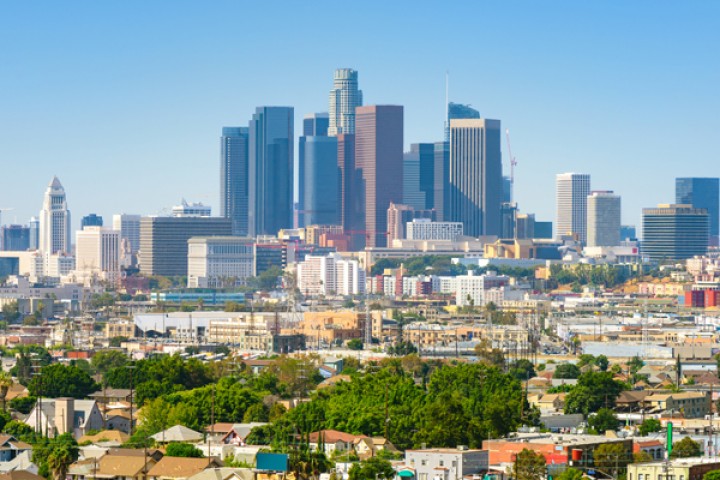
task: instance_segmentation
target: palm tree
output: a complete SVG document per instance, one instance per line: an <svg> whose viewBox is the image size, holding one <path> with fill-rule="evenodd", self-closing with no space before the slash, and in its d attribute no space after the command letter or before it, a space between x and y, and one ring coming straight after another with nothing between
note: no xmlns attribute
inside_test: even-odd
<svg viewBox="0 0 720 480"><path fill-rule="evenodd" d="M53 442L52 448L47 457L47 465L55 480L65 480L70 465L78 459L78 446L71 434L67 433L56 438Z"/></svg>
<svg viewBox="0 0 720 480"><path fill-rule="evenodd" d="M3 412L6 411L6 398L8 391L13 384L13 380L11 375L7 372L0 370L0 403L2 404L2 408Z"/></svg>

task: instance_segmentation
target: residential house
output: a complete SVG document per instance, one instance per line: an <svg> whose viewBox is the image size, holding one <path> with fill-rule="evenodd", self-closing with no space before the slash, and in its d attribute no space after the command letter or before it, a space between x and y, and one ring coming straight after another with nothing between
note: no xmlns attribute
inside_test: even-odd
<svg viewBox="0 0 720 480"><path fill-rule="evenodd" d="M398 452L397 448L390 442L384 438L380 437L356 437L353 443L353 448L358 456L362 460L377 455L379 451L384 451L394 453Z"/></svg>
<svg viewBox="0 0 720 480"><path fill-rule="evenodd" d="M172 442L198 442L204 439L203 433L197 432L182 425L177 425L149 437L157 442L164 444Z"/></svg>
<svg viewBox="0 0 720 480"><path fill-rule="evenodd" d="M44 477L40 476L35 473L29 471L21 470L12 471L0 474L0 480L44 480Z"/></svg>
<svg viewBox="0 0 720 480"><path fill-rule="evenodd" d="M318 432L314 432L309 435L309 446L312 451L317 451L323 444L325 454L329 456L335 453L346 453L353 452L355 439L359 436L335 430L323 430Z"/></svg>
<svg viewBox="0 0 720 480"><path fill-rule="evenodd" d="M121 403L128 404L132 401L131 389L124 389L106 388L102 390L91 394L88 396L97 402L101 405L104 405L116 403Z"/></svg>
<svg viewBox="0 0 720 480"><path fill-rule="evenodd" d="M8 435L0 435L0 462L10 462L23 452L32 451L32 446L24 442L19 441L12 436Z"/></svg>
<svg viewBox="0 0 720 480"><path fill-rule="evenodd" d="M204 470L189 478L188 480L255 480L255 473L252 469L246 468L237 468L222 467L218 468L209 468Z"/></svg>
<svg viewBox="0 0 720 480"><path fill-rule="evenodd" d="M479 475L487 472L489 465L488 452L484 450L468 449L464 447L455 448L444 448L413 450L406 450L404 465L397 467L398 475L402 477L410 477L410 473L417 480L452 480L471 475Z"/></svg>
<svg viewBox="0 0 720 480"><path fill-rule="evenodd" d="M34 430L38 429L52 438L59 434L70 433L76 438L81 438L87 431L103 429L103 418L97 403L93 400L78 400L71 398L63 398L51 399L43 398L41 402L38 401L24 421ZM40 416L40 426L36 421Z"/></svg>
<svg viewBox="0 0 720 480"><path fill-rule="evenodd" d="M32 473L38 473L38 468L32 461L32 450L25 450L17 455L15 458L7 462L0 462L0 473L5 473L17 470L22 471L28 471Z"/></svg>
<svg viewBox="0 0 720 480"><path fill-rule="evenodd" d="M228 435L233 429L234 423L224 422L218 422L208 426L204 428L208 441L216 444L222 442L224 437Z"/></svg>
<svg viewBox="0 0 720 480"><path fill-rule="evenodd" d="M94 444L99 443L113 444L118 446L125 443L129 440L130 436L122 431L116 430L104 430L92 435L84 435L77 440L79 444L90 443Z"/></svg>
<svg viewBox="0 0 720 480"><path fill-rule="evenodd" d="M91 479L116 480L143 480L147 478L148 473L157 462L154 458L150 457L135 455L111 455L107 454L98 459L88 459L75 463L74 468L70 468L68 476L73 480L87 480Z"/></svg>
<svg viewBox="0 0 720 480"><path fill-rule="evenodd" d="M209 468L217 468L223 466L216 459L198 458L164 457L148 471L148 477L153 480L186 480Z"/></svg>
<svg viewBox="0 0 720 480"><path fill-rule="evenodd" d="M231 429L225 436L220 439L220 442L227 444L241 446L247 445L246 439L252 430L257 427L268 425L268 423L262 422L251 422L249 423L233 424Z"/></svg>

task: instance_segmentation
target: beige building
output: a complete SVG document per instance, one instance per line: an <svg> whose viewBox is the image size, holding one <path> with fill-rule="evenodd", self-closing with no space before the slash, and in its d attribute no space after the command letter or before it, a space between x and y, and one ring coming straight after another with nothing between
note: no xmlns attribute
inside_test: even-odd
<svg viewBox="0 0 720 480"><path fill-rule="evenodd" d="M717 458L697 457L675 459L668 463L661 462L636 463L628 465L627 474L627 480L701 480L706 473L710 471L720 469L720 463Z"/></svg>
<svg viewBox="0 0 720 480"><path fill-rule="evenodd" d="M304 334L308 343L319 342L332 343L338 341L346 341L355 338L363 338L364 329L366 316L364 312L344 311L328 311L324 312L305 312L299 326L286 333ZM382 315L372 315L373 323L372 328L373 336L381 336L382 320Z"/></svg>
<svg viewBox="0 0 720 480"><path fill-rule="evenodd" d="M136 337L136 327L134 322L126 320L117 320L106 323L105 328L105 338L110 339L114 337L126 337L130 339Z"/></svg>
<svg viewBox="0 0 720 480"><path fill-rule="evenodd" d="M644 403L651 411L647 413L659 413L666 412L681 413L686 418L703 418L710 410L711 405L709 396L705 393L701 392L681 392L679 393L655 393L646 397Z"/></svg>
<svg viewBox="0 0 720 480"><path fill-rule="evenodd" d="M112 283L119 281L120 271L120 231L94 226L89 226L76 233L76 258L75 271L70 275L75 277L77 281L87 284L95 279Z"/></svg>
<svg viewBox="0 0 720 480"><path fill-rule="evenodd" d="M226 343L234 345L243 350L251 350L267 352L272 350L273 342L273 332L268 320L262 317L256 317L253 315L247 315L249 316L224 319L211 319L208 324L207 337L208 341L212 343Z"/></svg>

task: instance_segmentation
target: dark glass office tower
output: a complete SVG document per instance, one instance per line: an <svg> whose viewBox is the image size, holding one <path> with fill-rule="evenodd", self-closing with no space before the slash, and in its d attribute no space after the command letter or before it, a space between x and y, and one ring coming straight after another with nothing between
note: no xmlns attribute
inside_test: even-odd
<svg viewBox="0 0 720 480"><path fill-rule="evenodd" d="M445 221L449 218L449 203L448 199L449 191L449 142L445 141L434 143L434 163L433 196L434 208L436 211L437 221Z"/></svg>
<svg viewBox="0 0 720 480"><path fill-rule="evenodd" d="M449 102L447 108L447 117L445 127L445 141L450 142L450 124L452 119L481 119L479 111L473 108L469 105Z"/></svg>
<svg viewBox="0 0 720 480"><path fill-rule="evenodd" d="M329 118L328 113L315 113L306 115L303 120L303 136L327 136L328 134Z"/></svg>
<svg viewBox="0 0 720 480"><path fill-rule="evenodd" d="M643 222L641 250L643 255L657 262L683 260L698 255L706 255L708 246L708 214L706 209L692 208L686 204L676 205L661 204L656 208L649 208L643 209L642 223Z"/></svg>
<svg viewBox="0 0 720 480"><path fill-rule="evenodd" d="M503 192L500 121L488 119L466 119L462 120L451 120L450 129L449 201L449 217L445 220L463 222L466 235L477 237L485 235L502 235L501 207Z"/></svg>
<svg viewBox="0 0 720 480"><path fill-rule="evenodd" d="M92 213L88 215L81 218L81 229L83 229L87 226L94 226L103 227L103 217L95 214L96 213Z"/></svg>
<svg viewBox="0 0 720 480"><path fill-rule="evenodd" d="M705 178L691 177L689 178L676 178L676 204L684 204L691 205L695 208L702 208L708 210L709 226L709 232L711 245L718 245L719 228L720 202L720 179L716 178Z"/></svg>
<svg viewBox="0 0 720 480"><path fill-rule="evenodd" d="M249 129L245 127L223 127L221 139L220 170L220 216L231 219L233 235L243 236L248 234L248 159Z"/></svg>
<svg viewBox="0 0 720 480"><path fill-rule="evenodd" d="M30 245L30 227L19 225L5 225L0 228L0 250L5 251L25 251L29 249Z"/></svg>
<svg viewBox="0 0 720 480"><path fill-rule="evenodd" d="M312 225L334 225L340 223L340 207L339 196L340 178L338 164L338 137L316 136L302 136L299 143L299 213L298 218L300 227Z"/></svg>
<svg viewBox="0 0 720 480"><path fill-rule="evenodd" d="M404 153L403 164L403 186L404 204L410 205L417 210L433 209L435 189L434 180L434 161L434 144L430 143L420 143L418 144L411 144L410 151Z"/></svg>
<svg viewBox="0 0 720 480"><path fill-rule="evenodd" d="M280 229L293 227L294 120L294 109L290 107L258 107L249 125L248 212L248 235L253 236L267 234L276 235Z"/></svg>

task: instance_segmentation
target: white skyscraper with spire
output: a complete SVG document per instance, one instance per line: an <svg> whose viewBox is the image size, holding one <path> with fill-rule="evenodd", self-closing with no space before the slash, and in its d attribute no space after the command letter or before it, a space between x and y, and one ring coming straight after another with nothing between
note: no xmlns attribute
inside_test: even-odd
<svg viewBox="0 0 720 480"><path fill-rule="evenodd" d="M45 194L42 209L39 216L39 250L46 255L70 253L71 247L71 221L70 212L67 207L66 195L63 186L55 175L47 188Z"/></svg>
<svg viewBox="0 0 720 480"><path fill-rule="evenodd" d="M358 89L358 71L351 69L343 68L335 70L334 77L334 84L329 96L329 119L328 136L336 136L339 134L355 134L355 108L363 105L362 91Z"/></svg>

